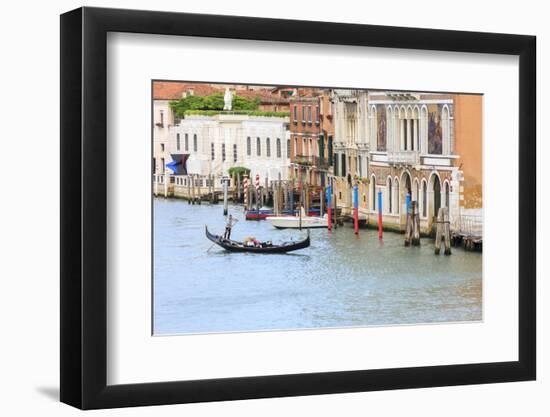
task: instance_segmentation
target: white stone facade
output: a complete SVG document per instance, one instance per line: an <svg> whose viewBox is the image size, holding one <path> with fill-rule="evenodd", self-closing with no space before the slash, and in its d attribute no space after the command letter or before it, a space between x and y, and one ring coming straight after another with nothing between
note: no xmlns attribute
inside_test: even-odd
<svg viewBox="0 0 550 417"><path fill-rule="evenodd" d="M289 139L288 126L289 118L223 114L212 116L187 115L178 125L170 127L165 146L165 152L176 154L188 154L187 165L187 173L203 176L212 175L218 178L228 175L228 171L231 167L242 166L251 170L251 176L255 177L258 173L263 185L266 180L287 179L289 166L288 143ZM160 157L160 148L154 147L159 150Z"/></svg>

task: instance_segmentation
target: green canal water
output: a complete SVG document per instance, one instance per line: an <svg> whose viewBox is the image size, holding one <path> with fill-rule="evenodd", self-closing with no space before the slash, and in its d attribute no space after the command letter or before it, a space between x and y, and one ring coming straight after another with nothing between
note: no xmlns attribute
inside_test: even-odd
<svg viewBox="0 0 550 417"><path fill-rule="evenodd" d="M191 205L181 200L154 199L154 334L172 334L299 329L448 322L478 321L482 319L482 255L454 248L451 256L434 256L432 239L422 239L421 247L403 247L403 235L386 232L381 243L376 231L361 229L358 238L349 224L330 232L326 230L311 230L311 247L290 254L268 255L229 253L207 240L204 233L205 223L214 233L223 233L225 221L222 205ZM267 221L245 221L241 206L230 206L230 213L240 219L231 236L237 241L249 235L276 243L305 237L306 231L273 229Z"/></svg>

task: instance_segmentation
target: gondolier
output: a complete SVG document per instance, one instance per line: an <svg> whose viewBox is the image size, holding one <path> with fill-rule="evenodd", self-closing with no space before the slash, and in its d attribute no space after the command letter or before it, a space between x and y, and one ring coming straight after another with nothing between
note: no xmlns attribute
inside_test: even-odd
<svg viewBox="0 0 550 417"><path fill-rule="evenodd" d="M225 232L223 238L229 240L231 234L232 228L238 221L238 219L234 219L232 215L230 214L228 218L228 220L225 227Z"/></svg>

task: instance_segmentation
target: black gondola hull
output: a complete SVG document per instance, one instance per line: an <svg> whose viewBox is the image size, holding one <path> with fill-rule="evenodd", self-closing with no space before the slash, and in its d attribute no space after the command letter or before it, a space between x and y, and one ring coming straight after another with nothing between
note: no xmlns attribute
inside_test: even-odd
<svg viewBox="0 0 550 417"><path fill-rule="evenodd" d="M205 229L206 236L209 240L230 252L246 252L264 254L277 254L289 252L309 247L310 245L310 240L309 231L307 238L299 242L280 245L275 245L260 247L256 247L246 246L241 242L225 239L219 235L215 235L209 232L207 226Z"/></svg>

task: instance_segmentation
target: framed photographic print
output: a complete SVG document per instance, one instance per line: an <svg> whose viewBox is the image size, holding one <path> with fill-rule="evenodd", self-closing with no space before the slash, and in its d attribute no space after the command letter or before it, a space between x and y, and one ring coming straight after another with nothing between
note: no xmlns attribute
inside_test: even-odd
<svg viewBox="0 0 550 417"><path fill-rule="evenodd" d="M536 374L535 37L526 36L258 18L92 8L82 8L61 15L61 401L85 409L533 380Z"/></svg>

